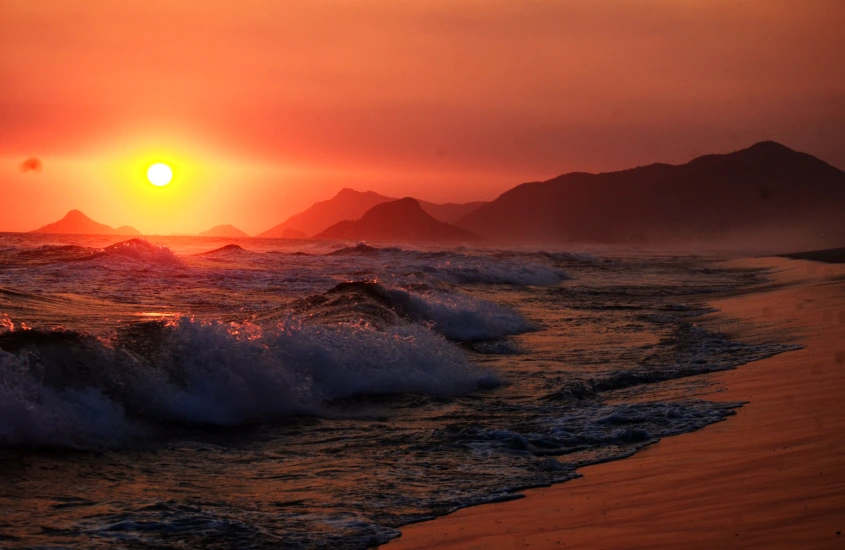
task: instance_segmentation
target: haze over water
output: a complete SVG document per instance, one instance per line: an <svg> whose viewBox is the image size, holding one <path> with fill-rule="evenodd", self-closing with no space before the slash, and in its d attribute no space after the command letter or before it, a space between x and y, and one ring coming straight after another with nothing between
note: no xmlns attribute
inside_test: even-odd
<svg viewBox="0 0 845 550"><path fill-rule="evenodd" d="M714 258L635 255L605 248L598 256L584 251L370 245L329 241L223 240L190 237L120 241L113 237L0 234L0 455L2 483L0 529L4 546L161 547L364 548L399 535L396 527L471 504L518 497L518 489L571 479L579 465L621 457L664 436L693 430L725 418L740 404L706 402L687 396L703 381L690 375L724 369L791 348L779 342L736 342L694 324L709 294L740 289L763 278L764 272L722 269Z"/></svg>

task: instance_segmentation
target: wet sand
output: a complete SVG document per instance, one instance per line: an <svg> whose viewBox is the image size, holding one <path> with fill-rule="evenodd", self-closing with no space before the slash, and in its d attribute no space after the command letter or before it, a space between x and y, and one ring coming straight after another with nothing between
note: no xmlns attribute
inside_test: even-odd
<svg viewBox="0 0 845 550"><path fill-rule="evenodd" d="M781 342L799 342L805 348L742 366L737 370L705 375L715 384L697 398L748 402L735 416L697 432L665 439L628 459L582 468L583 477L564 484L525 492L525 499L464 509L448 516L403 528L401 537L386 545L386 549L453 548L845 548L845 493L845 266L778 258L733 261L737 265L773 268L772 282L741 295L716 299L710 303L721 312L706 316L701 322L740 338L768 335Z"/></svg>

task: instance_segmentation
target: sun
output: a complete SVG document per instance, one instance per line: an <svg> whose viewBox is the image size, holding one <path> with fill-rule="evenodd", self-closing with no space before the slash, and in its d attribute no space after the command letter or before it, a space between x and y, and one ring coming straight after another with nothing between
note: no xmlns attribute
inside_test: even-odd
<svg viewBox="0 0 845 550"><path fill-rule="evenodd" d="M155 163L148 168L147 173L147 178L153 185L160 186L164 186L171 182L173 175L172 169L167 164L161 163Z"/></svg>

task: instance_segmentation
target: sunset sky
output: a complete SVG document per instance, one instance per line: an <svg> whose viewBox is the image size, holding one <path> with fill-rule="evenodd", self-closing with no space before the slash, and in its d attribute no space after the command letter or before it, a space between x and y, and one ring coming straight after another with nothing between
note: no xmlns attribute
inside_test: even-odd
<svg viewBox="0 0 845 550"><path fill-rule="evenodd" d="M72 0L4 0L0 6L0 231L26 231L54 221L74 207L109 226L131 225L146 233L198 232L228 222L253 235L345 187L442 202L491 199L513 185L574 170L605 171L658 161L676 163L710 152L727 152L770 138L845 168L845 2L837 0L466 1L317 1L241 0L237 2ZM169 186L153 187L143 174L157 160L172 165L176 177ZM42 160L42 171L20 171L21 162L33 156Z"/></svg>

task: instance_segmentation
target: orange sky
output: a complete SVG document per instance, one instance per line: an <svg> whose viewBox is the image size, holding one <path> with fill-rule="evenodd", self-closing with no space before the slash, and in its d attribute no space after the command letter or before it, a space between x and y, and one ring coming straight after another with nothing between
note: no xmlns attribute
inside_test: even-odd
<svg viewBox="0 0 845 550"><path fill-rule="evenodd" d="M770 138L845 168L845 3L840 0L650 0L501 1L497 0L312 1L241 0L237 2L72 0L2 0L0 20L0 231L30 231L77 207L101 223L134 226L145 232L195 232L226 222L256 234L345 186L437 201L488 199L517 183L573 170L606 171L655 161L682 162L702 153L731 151ZM158 159L173 164L177 176L169 187L154 188L142 178L147 163ZM31 155L43 159L43 171L23 173L17 167Z"/></svg>

